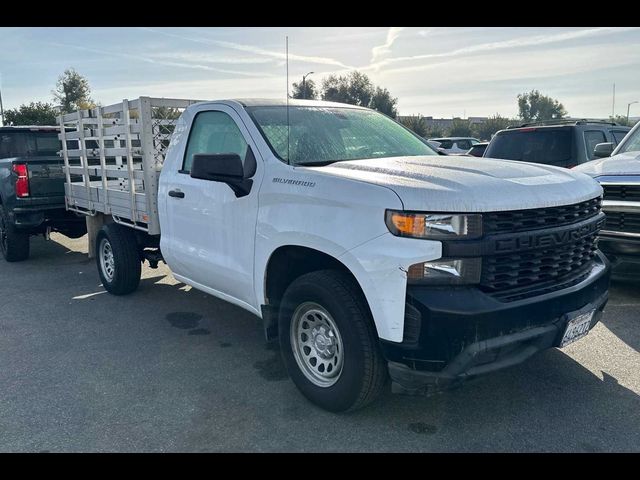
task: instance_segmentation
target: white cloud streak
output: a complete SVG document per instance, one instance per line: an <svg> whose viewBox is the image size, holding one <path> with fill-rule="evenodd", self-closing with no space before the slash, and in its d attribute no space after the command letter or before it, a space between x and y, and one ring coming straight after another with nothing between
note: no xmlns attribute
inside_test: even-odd
<svg viewBox="0 0 640 480"><path fill-rule="evenodd" d="M390 27L388 31L385 43L381 45L373 47L371 53L372 53L371 64L375 64L383 60L387 56L391 53L391 48L396 40L404 29L404 27Z"/></svg>
<svg viewBox="0 0 640 480"><path fill-rule="evenodd" d="M500 50L519 48L523 47L544 45L606 34L621 33L626 31L637 30L639 27L603 27L546 35L539 35L517 38L505 41L485 43L466 47L446 52L383 59L364 68L371 69L376 69L402 62L413 62L421 60L460 56L479 53L485 53ZM402 70L406 72L411 71L411 67ZM420 64L414 68L421 69Z"/></svg>
<svg viewBox="0 0 640 480"><path fill-rule="evenodd" d="M50 45L59 47L68 48L121 58L139 61L147 63L173 67L188 68L192 69L203 70L232 75L237 75L251 77L257 77L274 76L269 74L258 72L250 72L230 70L217 68L202 64L168 61L144 56L104 50L76 45L66 44L55 42L49 42Z"/></svg>
<svg viewBox="0 0 640 480"><path fill-rule="evenodd" d="M282 60L286 59L286 55L284 51L281 52L270 50L255 46L226 41L202 38L188 37L183 35L179 35L150 28L146 27L139 27L143 30L158 34L204 44L214 45L225 48L264 56ZM318 64L337 66L350 69L355 68L332 58L324 57L300 55L289 53L289 60Z"/></svg>

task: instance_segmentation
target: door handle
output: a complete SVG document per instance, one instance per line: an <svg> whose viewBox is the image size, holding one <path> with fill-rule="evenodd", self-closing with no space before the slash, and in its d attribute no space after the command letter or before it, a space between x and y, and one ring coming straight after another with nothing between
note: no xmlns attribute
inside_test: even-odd
<svg viewBox="0 0 640 480"><path fill-rule="evenodd" d="M168 194L170 197L179 198L183 198L185 197L185 193L179 190L172 190L168 192Z"/></svg>

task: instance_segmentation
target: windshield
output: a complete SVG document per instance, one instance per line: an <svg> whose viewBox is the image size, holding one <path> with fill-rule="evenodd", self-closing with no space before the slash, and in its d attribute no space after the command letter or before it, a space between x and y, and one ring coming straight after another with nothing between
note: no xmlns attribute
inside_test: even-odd
<svg viewBox="0 0 640 480"><path fill-rule="evenodd" d="M348 160L401 156L437 155L433 148L410 131L387 117L377 112L350 108L320 107L289 107L290 136L287 143L287 108L283 106L264 106L247 108L274 153L281 159L293 165L319 165Z"/></svg>
<svg viewBox="0 0 640 480"><path fill-rule="evenodd" d="M640 152L640 127L633 129L632 133L628 134L624 139L623 143L620 145L620 149L616 153L616 154L628 152Z"/></svg>
<svg viewBox="0 0 640 480"><path fill-rule="evenodd" d="M570 129L532 129L530 130L515 130L498 133L490 143L485 152L485 157L547 164L551 165L564 166L572 158L572 138Z"/></svg>

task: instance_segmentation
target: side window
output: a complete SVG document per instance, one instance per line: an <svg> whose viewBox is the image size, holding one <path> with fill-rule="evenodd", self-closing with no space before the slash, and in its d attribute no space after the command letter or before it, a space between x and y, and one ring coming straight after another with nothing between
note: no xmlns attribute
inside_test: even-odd
<svg viewBox="0 0 640 480"><path fill-rule="evenodd" d="M585 131L584 136L587 153L588 158L591 160L595 158L594 149L597 144L607 142L603 131Z"/></svg>
<svg viewBox="0 0 640 480"><path fill-rule="evenodd" d="M451 149L453 145L453 142L449 140L442 140L444 141L440 141L441 144L439 148L447 149Z"/></svg>
<svg viewBox="0 0 640 480"><path fill-rule="evenodd" d="M469 140L460 140L456 142L459 149L467 150L471 148L471 144Z"/></svg>
<svg viewBox="0 0 640 480"><path fill-rule="evenodd" d="M626 135L629 132L623 131L611 131L611 133L614 139L614 141L616 145L619 144Z"/></svg>
<svg viewBox="0 0 640 480"><path fill-rule="evenodd" d="M216 111L198 112L193 123L188 141L182 168L182 172L189 173L193 162L193 156L196 154L210 154L233 153L237 154L244 160L246 156L248 146L241 132L232 118L227 113Z"/></svg>

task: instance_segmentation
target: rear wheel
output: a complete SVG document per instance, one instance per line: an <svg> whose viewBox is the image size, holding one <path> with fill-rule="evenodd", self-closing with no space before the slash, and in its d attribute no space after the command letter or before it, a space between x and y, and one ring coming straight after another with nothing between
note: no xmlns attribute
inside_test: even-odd
<svg viewBox="0 0 640 480"><path fill-rule="evenodd" d="M283 358L292 379L298 388L310 401L327 410L336 412L359 409L374 401L381 392L387 377L386 365L381 353L374 325L362 294L352 278L343 272L331 270L324 270L303 275L292 283L285 293L281 305L278 331Z"/></svg>
<svg viewBox="0 0 640 480"><path fill-rule="evenodd" d="M127 227L112 223L103 226L96 237L96 257L99 274L105 289L114 295L124 295L135 291L139 285L141 274L141 261L139 253L139 249L134 231Z"/></svg>
<svg viewBox="0 0 640 480"><path fill-rule="evenodd" d="M30 252L30 241L29 234L25 233L17 232L14 226L9 219L3 205L0 205L0 251L7 262L14 262L26 260L29 256Z"/></svg>

